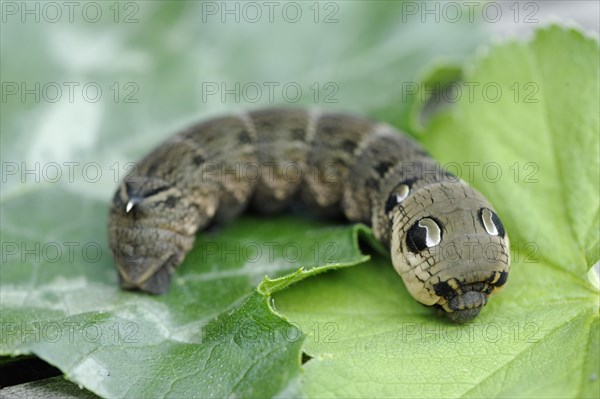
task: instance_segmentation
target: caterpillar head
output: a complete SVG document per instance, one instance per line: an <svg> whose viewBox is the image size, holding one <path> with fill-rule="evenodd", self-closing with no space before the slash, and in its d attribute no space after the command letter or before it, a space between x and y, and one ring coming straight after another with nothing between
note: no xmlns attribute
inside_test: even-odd
<svg viewBox="0 0 600 399"><path fill-rule="evenodd" d="M444 310L451 319L457 322L466 322L476 317L487 302L489 296L506 283L510 267L509 240L502 223L485 198L462 181L451 183L436 183L425 185L419 188L400 185L392 195L400 199L389 214L393 222L391 246L393 263L412 296L418 301L429 306L435 305ZM422 204L428 204L425 209Z"/></svg>
<svg viewBox="0 0 600 399"><path fill-rule="evenodd" d="M189 210L194 208L178 188L158 178L130 178L122 182L114 196L109 219L109 245L118 269L121 288L142 290L154 294L160 294L166 292L170 284L170 276L175 267L181 263L186 253L192 248L197 224L197 215Z"/></svg>

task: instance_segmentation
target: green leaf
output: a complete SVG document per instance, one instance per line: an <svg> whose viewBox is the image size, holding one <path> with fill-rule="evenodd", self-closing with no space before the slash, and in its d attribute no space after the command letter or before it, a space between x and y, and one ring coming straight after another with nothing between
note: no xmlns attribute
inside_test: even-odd
<svg viewBox="0 0 600 399"><path fill-rule="evenodd" d="M42 380L30 382L8 387L2 389L2 396L14 398L21 398L42 397L52 399L56 399L60 398L65 399L98 399L98 396L81 389L74 384L62 377L53 377Z"/></svg>
<svg viewBox="0 0 600 399"><path fill-rule="evenodd" d="M317 279L303 282L274 296L279 310L308 333L303 350L313 358L305 364L302 385L309 397L598 397L600 361L598 349L600 293L585 274L598 259L599 207L599 50L597 41L586 37L576 30L553 26L539 31L529 43L510 42L496 46L464 67L464 83L496 84L504 90L497 102L463 95L453 108L436 116L423 133L425 145L443 165L462 165L462 178L469 181L465 162L478 162L470 182L484 193L496 207L511 238L513 263L507 287L493 298L473 323L459 326L447 323L410 299L386 259L375 259L362 267L349 269ZM522 89L527 82L536 85L535 103L526 102L523 90L516 101L510 88L516 81ZM499 180L482 172L486 163L496 162L503 174ZM511 167L516 161L521 169L516 182ZM535 169L523 169L528 162L534 162Z"/></svg>
<svg viewBox="0 0 600 399"><path fill-rule="evenodd" d="M5 254L11 261L2 267L2 354L34 353L64 370L68 378L103 396L227 396L233 393L240 396L270 396L283 392L294 392L292 383L300 371L300 350L303 334L271 311L268 294L252 290L267 275L276 276L288 274L303 264L308 275L365 261L356 244L357 228L283 218L273 221L251 218L243 218L217 234L201 234L197 245L181 267L169 294L158 297L119 291L104 235L96 234L100 227L82 234L80 227L92 225L97 215L107 215L106 204L86 205L69 211L77 222L60 233L60 240L54 237L53 226L63 225L61 208L71 204L79 198L52 190L35 197L27 197L27 203L9 202L3 207L2 222L14 227L3 233L3 243L11 252ZM65 243L85 238L103 251L93 263L87 251L74 251L73 262L15 262L12 247L6 245L19 242L26 248L35 249L36 242L27 237L26 232L17 228L18 209L23 206L32 210L28 216L45 224L39 226L50 233L47 248L67 248ZM57 211L48 215L47 207Z"/></svg>

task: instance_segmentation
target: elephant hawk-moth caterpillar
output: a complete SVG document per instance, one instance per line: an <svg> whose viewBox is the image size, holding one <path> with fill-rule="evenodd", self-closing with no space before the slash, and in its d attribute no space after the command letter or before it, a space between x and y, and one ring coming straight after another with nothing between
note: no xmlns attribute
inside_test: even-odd
<svg viewBox="0 0 600 399"><path fill-rule="evenodd" d="M211 224L229 221L248 207L264 213L277 212L297 203L323 214L343 214L348 220L370 225L377 239L390 249L393 264L411 294L418 302L443 309L453 321L466 322L478 315L489 295L506 283L510 267L509 240L505 230L493 208L485 198L461 179L446 172L413 140L388 125L349 114L291 109L264 109L238 115L219 117L197 124L171 137L139 162L134 173L124 179L114 196L109 219L109 241L122 287L160 294L169 288L171 275L193 246L196 233ZM238 165L256 164L269 170L254 178L240 174L227 178L208 171L217 165L229 171L241 170ZM285 176L290 164L302 171L302 178L291 179Z"/></svg>

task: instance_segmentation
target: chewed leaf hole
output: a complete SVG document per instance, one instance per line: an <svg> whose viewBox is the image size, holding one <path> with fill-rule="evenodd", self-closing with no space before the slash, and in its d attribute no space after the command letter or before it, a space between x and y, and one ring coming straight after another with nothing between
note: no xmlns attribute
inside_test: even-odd
<svg viewBox="0 0 600 399"><path fill-rule="evenodd" d="M301 363L304 364L306 363L313 358L305 352L302 352Z"/></svg>
<svg viewBox="0 0 600 399"><path fill-rule="evenodd" d="M596 289L598 291L600 291L600 260L594 264L589 270L587 274L588 279L591 283Z"/></svg>

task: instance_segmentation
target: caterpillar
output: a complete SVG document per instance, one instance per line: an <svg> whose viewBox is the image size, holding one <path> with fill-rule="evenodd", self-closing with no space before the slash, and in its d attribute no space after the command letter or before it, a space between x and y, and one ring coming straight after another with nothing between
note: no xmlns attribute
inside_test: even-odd
<svg viewBox="0 0 600 399"><path fill-rule="evenodd" d="M510 267L509 238L496 212L485 197L461 179L444 170L418 143L389 125L350 114L298 109L275 109L259 110L207 120L178 133L168 139L139 162L135 171L121 182L114 196L109 217L109 245L116 263L121 287L160 295L168 290L173 272L193 246L197 232L215 223L227 222L249 207L265 214L271 214L299 204L320 214L345 216L349 221L370 225L376 238L390 250L392 263L413 298L424 305L440 308L455 322L465 322L477 316L490 295L506 283ZM259 177L242 172L241 166L260 165L262 169ZM300 178L289 178L291 166L299 171ZM227 173L215 173L216 168Z"/></svg>

